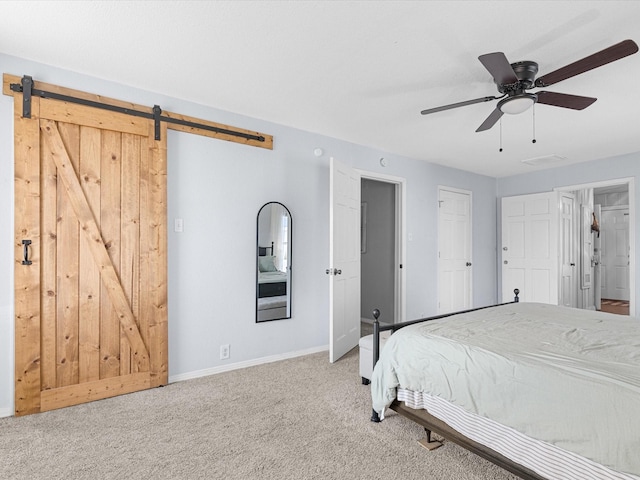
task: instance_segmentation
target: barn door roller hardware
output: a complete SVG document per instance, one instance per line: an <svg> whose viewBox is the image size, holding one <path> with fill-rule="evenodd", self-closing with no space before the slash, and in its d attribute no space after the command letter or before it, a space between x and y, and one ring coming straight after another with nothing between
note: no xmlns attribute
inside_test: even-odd
<svg viewBox="0 0 640 480"><path fill-rule="evenodd" d="M26 75L21 78L21 83L11 83L10 88L12 91L23 94L23 118L31 118L31 99L34 95L38 97L64 101L130 115L154 120L155 128L155 140L160 140L160 121L211 131L216 133L234 136L256 141L265 142L265 137L261 135L253 135L248 133L236 131L171 117L161 115L162 111L159 105L155 105L151 113L90 100L57 93L34 88L34 83L31 76Z"/></svg>

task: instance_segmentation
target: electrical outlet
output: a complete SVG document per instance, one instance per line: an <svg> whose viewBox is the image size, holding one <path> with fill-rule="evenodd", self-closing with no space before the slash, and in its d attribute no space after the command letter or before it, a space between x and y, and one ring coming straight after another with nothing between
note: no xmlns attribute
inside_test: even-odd
<svg viewBox="0 0 640 480"><path fill-rule="evenodd" d="M230 344L220 345L220 359L224 360L225 359L229 359L230 355Z"/></svg>

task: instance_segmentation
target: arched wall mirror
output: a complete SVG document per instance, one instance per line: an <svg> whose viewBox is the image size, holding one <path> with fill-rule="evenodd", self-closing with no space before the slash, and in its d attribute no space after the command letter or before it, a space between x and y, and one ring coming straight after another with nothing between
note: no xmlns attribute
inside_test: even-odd
<svg viewBox="0 0 640 480"><path fill-rule="evenodd" d="M268 202L259 210L257 218L257 249L256 322L260 322L291 318L291 268L292 236L292 219L289 210L282 204L278 202Z"/></svg>

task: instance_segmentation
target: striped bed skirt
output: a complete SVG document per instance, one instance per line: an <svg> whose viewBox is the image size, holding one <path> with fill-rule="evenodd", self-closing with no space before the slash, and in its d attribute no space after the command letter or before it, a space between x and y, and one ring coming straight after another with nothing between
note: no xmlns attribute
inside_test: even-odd
<svg viewBox="0 0 640 480"><path fill-rule="evenodd" d="M546 478L557 480L640 480L638 476L615 471L576 454L557 447L551 444L531 438L511 428L467 411L440 398L424 393L398 388L397 399L404 402L407 407L426 410L433 416L443 421L469 439L486 446L498 453Z"/></svg>

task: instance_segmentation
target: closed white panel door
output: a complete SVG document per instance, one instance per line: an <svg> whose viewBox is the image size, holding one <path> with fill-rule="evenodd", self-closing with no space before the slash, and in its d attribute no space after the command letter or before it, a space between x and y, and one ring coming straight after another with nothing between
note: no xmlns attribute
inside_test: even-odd
<svg viewBox="0 0 640 480"><path fill-rule="evenodd" d="M558 194L554 192L513 197L502 198L502 302L513 301L513 289L519 288L521 301L558 304Z"/></svg>
<svg viewBox="0 0 640 480"><path fill-rule="evenodd" d="M355 170L331 158L330 173L330 267L327 271L330 279L330 361L334 362L357 345L360 337L360 195L361 177Z"/></svg>
<svg viewBox="0 0 640 480"><path fill-rule="evenodd" d="M454 191L441 187L439 191L438 243L439 247L438 270L438 313L445 313L467 309L471 307L471 280L472 276L471 241L471 192Z"/></svg>
<svg viewBox="0 0 640 480"><path fill-rule="evenodd" d="M630 293L629 284L629 209L621 209L607 210L603 208L601 226L601 262L602 298L628 301Z"/></svg>

